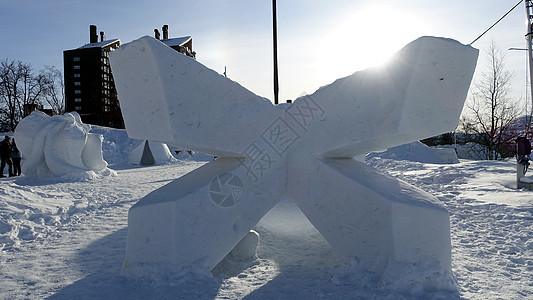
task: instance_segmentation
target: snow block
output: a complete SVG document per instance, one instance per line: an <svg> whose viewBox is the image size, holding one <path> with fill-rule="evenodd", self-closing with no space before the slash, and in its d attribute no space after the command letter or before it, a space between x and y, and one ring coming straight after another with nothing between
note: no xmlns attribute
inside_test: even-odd
<svg viewBox="0 0 533 300"><path fill-rule="evenodd" d="M240 167L240 161L235 158L220 158L178 179L147 195L131 208L128 217L128 233L125 266L140 263L161 263L178 267L194 266L197 268L210 270L220 262L278 201L280 192L266 186L254 188L254 182ZM269 182L280 181L277 177L264 178Z"/></svg>
<svg viewBox="0 0 533 300"><path fill-rule="evenodd" d="M142 263L169 264L181 267L197 266L212 269L282 197L290 197L332 246L348 259L353 259L370 271L381 274L389 264L398 262L415 266L422 262L440 266L443 272L451 271L451 251L448 213L435 197L355 161L352 157L455 130L475 68L478 51L448 38L422 37L408 44L393 57L386 66L359 71L319 89L313 94L299 98L289 105L274 106L268 101L150 37L144 37L118 49L109 55L128 135L135 138L155 140L188 149L215 155L218 159L149 194L132 207L129 213L126 265Z"/></svg>
<svg viewBox="0 0 533 300"><path fill-rule="evenodd" d="M289 185L293 187L290 196L315 227L332 246L343 256L353 258L370 271L381 274L389 264L394 261L416 263L428 261L437 262L446 270L451 270L451 257L449 215L438 199L427 193L395 178L382 174L375 169L353 159L330 159L326 160L301 161L290 168L293 176L289 175ZM308 177L296 176L311 171L319 176Z"/></svg>
<svg viewBox="0 0 533 300"><path fill-rule="evenodd" d="M122 46L112 53L110 61L114 76L120 79L115 83L120 97L121 110L128 134L131 138L156 141L220 157L239 157L244 147L249 146L242 142L256 138L255 133L266 128L271 121L275 119L277 111L271 102L250 92L238 84L207 68L188 56L182 55L159 41L147 36L128 44ZM203 112L216 112L206 119Z"/></svg>
<svg viewBox="0 0 533 300"><path fill-rule="evenodd" d="M89 172L102 173L109 170L102 156L102 135L89 133L91 126L83 123L76 112L51 117L39 111L35 111L20 121L16 128L14 135L19 149L23 156L22 167L25 176L37 176L41 177L54 176L84 177Z"/></svg>

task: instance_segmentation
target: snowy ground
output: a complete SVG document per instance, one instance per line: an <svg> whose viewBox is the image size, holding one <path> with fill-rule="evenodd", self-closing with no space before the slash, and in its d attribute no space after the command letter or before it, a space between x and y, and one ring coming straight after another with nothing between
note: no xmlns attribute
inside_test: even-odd
<svg viewBox="0 0 533 300"><path fill-rule="evenodd" d="M122 269L126 238L128 209L144 195L205 163L193 160L182 160L174 164L146 167L131 166L121 159L134 144L121 133L111 132L115 141L104 143L104 158L113 163L109 166L118 172L116 176L81 182L66 182L53 179L39 179L23 177L5 178L0 181L0 299L146 299L150 298L173 299L398 299L417 297L444 299L459 296L466 299L520 299L533 297L533 192L515 189L515 162L462 161L458 164L431 164L371 157L369 164L436 195L450 211L453 254L453 268L458 284L458 294L415 287L409 278L429 274L389 274L381 280L352 266L337 255L292 202L284 200L262 219L255 229L262 235L256 260L248 261L224 261L215 268L213 276L198 273L194 270L152 273L150 277L132 277Z"/></svg>
<svg viewBox="0 0 533 300"><path fill-rule="evenodd" d="M402 161L375 160L370 163L394 175L435 195L444 203L451 215L451 226L453 269L457 279L462 297L469 299L520 299L533 297L533 192L524 190L516 190L516 164L513 159L507 162L471 161L463 161L459 164L445 165L433 165Z"/></svg>

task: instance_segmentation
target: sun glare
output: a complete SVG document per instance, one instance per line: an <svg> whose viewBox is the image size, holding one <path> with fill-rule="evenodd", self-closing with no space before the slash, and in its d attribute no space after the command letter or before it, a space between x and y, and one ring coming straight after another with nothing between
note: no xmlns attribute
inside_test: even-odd
<svg viewBox="0 0 533 300"><path fill-rule="evenodd" d="M424 25L414 16L406 13L386 6L369 6L371 7L360 8L353 12L345 15L341 20L338 25L331 33L328 38L328 44L332 47L334 55L332 60L330 60L329 65L331 72L340 73L347 75L359 70L382 64L404 45L422 35Z"/></svg>

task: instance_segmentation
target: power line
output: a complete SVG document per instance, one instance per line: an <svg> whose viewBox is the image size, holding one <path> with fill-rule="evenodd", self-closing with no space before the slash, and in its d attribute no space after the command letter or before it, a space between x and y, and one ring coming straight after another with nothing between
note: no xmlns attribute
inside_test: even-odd
<svg viewBox="0 0 533 300"><path fill-rule="evenodd" d="M506 13L497 21L473 41L468 45L471 45L479 39L484 35L496 25L510 13L519 5L521 4L523 0L520 0L517 4Z"/></svg>

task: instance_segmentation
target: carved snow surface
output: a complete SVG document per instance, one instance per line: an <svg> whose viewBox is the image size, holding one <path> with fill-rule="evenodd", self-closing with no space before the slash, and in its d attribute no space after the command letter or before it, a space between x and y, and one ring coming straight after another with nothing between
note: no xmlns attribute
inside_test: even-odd
<svg viewBox="0 0 533 300"><path fill-rule="evenodd" d="M90 125L82 123L79 115L75 112L57 115L51 117L40 111L35 111L19 122L14 133L17 145L22 154L22 170L26 176L37 176L41 177L54 176L77 180L89 179L99 175L111 175L115 172L107 168L107 164L102 155L102 135L90 133Z"/></svg>
<svg viewBox="0 0 533 300"><path fill-rule="evenodd" d="M476 65L478 50L449 39L430 37L422 37L405 46L383 67L368 69L340 79L289 105L274 105L192 59L173 50L153 38L144 37L121 47L109 56L128 133L133 138L154 140L214 155L217 159L149 194L130 209L128 220L128 236L125 264L158 263L180 267L194 266L211 269L227 255L233 248L279 200L285 197L291 198L336 251L367 270L380 274L391 264L434 265L444 274L451 274L451 255L449 215L438 199L427 193L354 160L353 156L387 148L455 130Z"/></svg>

